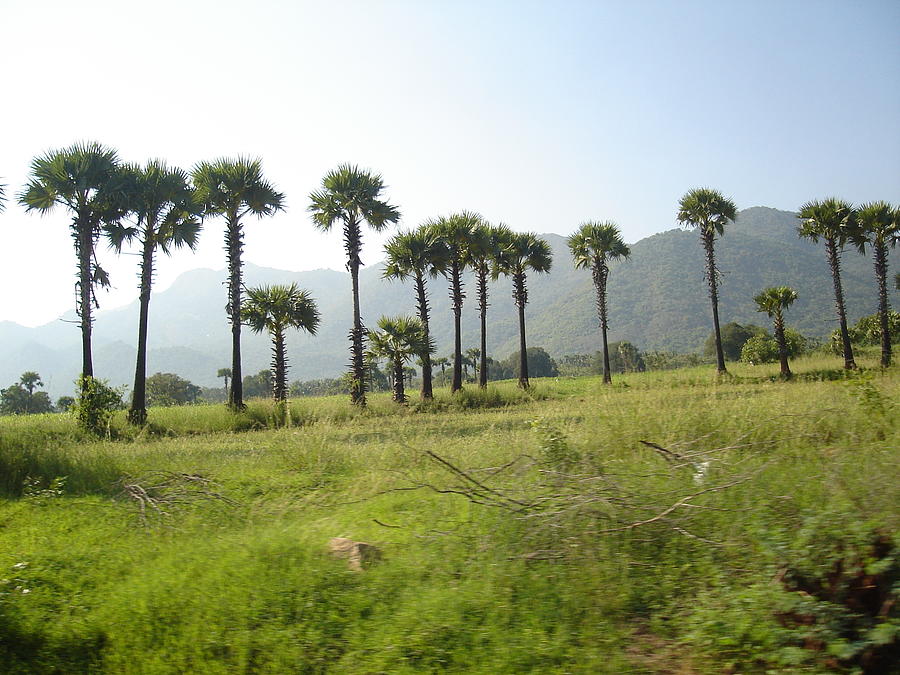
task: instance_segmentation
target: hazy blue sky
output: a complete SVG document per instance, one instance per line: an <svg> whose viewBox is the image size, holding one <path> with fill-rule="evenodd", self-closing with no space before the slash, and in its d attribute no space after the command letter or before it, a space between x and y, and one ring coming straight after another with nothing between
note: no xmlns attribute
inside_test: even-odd
<svg viewBox="0 0 900 675"><path fill-rule="evenodd" d="M676 201L691 186L710 185L732 196L739 208L760 205L793 210L806 200L835 195L857 202L875 199L900 200L900 2L670 1L575 2L369 0L356 2L192 1L169 2L0 0L2 83L0 178L13 196L22 188L32 156L82 140L96 140L116 148L128 162L160 157L187 169L199 160L240 154L261 156L266 174L287 196L287 213L247 225L246 261L284 269L344 268L340 238L313 230L306 213L307 197L327 170L348 161L378 170L410 228L430 216L467 208L520 230L568 234L585 219L615 219L630 242L675 226ZM0 319L32 325L48 321L73 306L74 256L64 211L42 219L11 203L0 217ZM183 269L224 266L221 223L209 221L197 255L182 253L160 263L157 288L165 288ZM103 251L116 290L100 297L104 309L136 298L136 259ZM368 236L367 263L379 261L381 238Z"/></svg>

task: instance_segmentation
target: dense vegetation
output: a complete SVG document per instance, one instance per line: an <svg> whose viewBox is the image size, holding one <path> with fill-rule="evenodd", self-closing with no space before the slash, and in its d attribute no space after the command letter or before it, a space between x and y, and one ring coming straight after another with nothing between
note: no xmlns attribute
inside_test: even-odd
<svg viewBox="0 0 900 675"><path fill-rule="evenodd" d="M370 394L367 411L350 406L343 395L290 403L291 427L270 430L277 409L271 402L250 400L242 413L210 405L150 410L150 427L128 426L124 411L114 414L106 439L85 435L66 414L0 418L0 658L5 672L417 672L421 671L512 672L889 672L898 650L897 584L900 578L898 379L896 369L878 370L878 348L855 352L861 371L844 373L833 355L792 361L793 381L778 381L778 366L731 365L724 379L711 367L624 374L609 388L600 377L538 381L528 393L509 382L450 393L437 387L434 402L397 406L384 394ZM327 554L328 539L339 535L379 545L384 559L358 574Z"/></svg>

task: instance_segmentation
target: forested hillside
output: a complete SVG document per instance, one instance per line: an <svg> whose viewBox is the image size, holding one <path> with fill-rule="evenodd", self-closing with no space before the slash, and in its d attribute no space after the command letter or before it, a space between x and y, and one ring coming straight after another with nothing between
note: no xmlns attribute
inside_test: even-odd
<svg viewBox="0 0 900 675"><path fill-rule="evenodd" d="M612 264L609 278L610 340L629 340L643 349L697 351L711 330L710 308L703 276L703 252L696 232L672 229L634 243L630 260ZM797 238L795 214L762 207L746 208L717 244L717 259L721 272L720 320L767 324L767 318L757 313L751 297L766 285L789 284L798 290L799 298L788 314L788 323L809 336L825 337L835 326L831 282L823 248ZM202 386L220 385L215 372L230 364L230 334L225 316L225 272L200 269L182 275L170 288L153 296L150 319L148 372L174 372ZM592 352L600 347L590 273L573 267L564 236L546 235L555 255L551 274L529 277L528 345L543 347L553 355ZM290 379L307 379L337 375L345 369L351 314L350 279L347 273L325 270L293 272L246 265L246 285L296 282L316 298L323 318L316 337L289 333ZM77 325L60 320L32 329L0 322L0 385L15 381L24 369L40 372L52 396L70 393L79 369L80 337ZM127 307L99 313L94 330L96 374L116 385L130 384L134 372L137 302ZM379 316L414 312L412 286L381 279L381 264L361 270L361 301L364 320L373 327ZM488 344L491 356L503 358L518 348L516 316L509 281L503 278L491 286ZM850 321L876 310L876 293L871 261L849 248L844 252L843 279ZM452 320L445 280L438 279L428 282L433 305L433 331L439 356L451 352ZM254 373L269 366L268 337L244 333L244 373ZM478 321L471 274L465 279L468 296L463 311L463 349L478 344ZM897 271L899 255L894 254L890 270ZM900 304L898 292L892 290L892 305Z"/></svg>

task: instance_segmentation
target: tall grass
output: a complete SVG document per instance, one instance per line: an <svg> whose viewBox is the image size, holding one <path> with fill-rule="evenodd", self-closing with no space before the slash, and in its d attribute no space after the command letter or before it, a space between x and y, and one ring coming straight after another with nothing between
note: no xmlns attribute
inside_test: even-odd
<svg viewBox="0 0 900 675"><path fill-rule="evenodd" d="M798 597L780 581L787 572L826 569L845 551L864 548L872 532L899 532L898 371L873 368L843 379L807 375L832 369L835 359L796 361L794 381L777 381L777 367L732 365L730 377L717 377L711 367L621 376L611 388L596 378L543 380L536 392L520 392L509 382L455 396L440 391L434 403L397 406L385 395L372 396L367 410L354 409L342 396L291 402L290 426L275 426L274 407L255 400L239 415L217 405L151 410L151 427L136 431L117 416L107 440L82 436L65 416L0 419L0 670L16 673L47 672L223 673L236 672L450 672L504 673L739 672L826 672L829 658L852 670L851 647L834 625L791 626L784 619ZM580 481L582 493L615 484L621 497L568 511L523 513L475 503L460 493L468 483L431 458L430 451L485 485L522 500ZM220 499L186 499L142 521L137 502L121 494L123 480L148 487L159 475L208 477ZM371 542L383 549L383 561L358 574L327 554L327 540L337 535ZM739 478L747 481L707 495L655 522L612 533L600 531L651 518L678 496ZM641 441L650 442L693 460L675 463ZM802 647L815 630L827 640L819 651ZM886 620L875 637L892 640ZM835 606L815 606L810 612L837 612ZM61 476L67 477L61 490L48 489Z"/></svg>

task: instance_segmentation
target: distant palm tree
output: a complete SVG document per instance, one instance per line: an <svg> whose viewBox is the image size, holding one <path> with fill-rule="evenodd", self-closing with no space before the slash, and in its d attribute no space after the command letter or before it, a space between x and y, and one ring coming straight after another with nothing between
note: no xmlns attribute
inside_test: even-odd
<svg viewBox="0 0 900 675"><path fill-rule="evenodd" d="M445 249L436 243L428 228L423 226L412 232L400 233L389 240L385 246L385 251L387 256L383 277L390 279L412 279L415 287L417 310L427 339L430 339L429 318L430 310L426 282L426 278L429 274L434 275L434 270L443 268L444 262L441 257ZM422 384L421 395L424 400L433 399L432 365L430 353L426 351L422 356Z"/></svg>
<svg viewBox="0 0 900 675"><path fill-rule="evenodd" d="M432 359L432 364L441 368L441 372L442 376L445 375L445 371L446 367L450 364L452 360L446 357L441 357Z"/></svg>
<svg viewBox="0 0 900 675"><path fill-rule="evenodd" d="M528 301L527 280L527 272L548 273L552 263L552 252L548 243L533 233L516 233L508 228L502 228L498 235L499 250L494 273L495 278L501 273L511 277L513 285L513 298L518 309L520 341L520 362L518 386L528 389L529 385L525 326L525 307Z"/></svg>
<svg viewBox="0 0 900 675"><path fill-rule="evenodd" d="M856 365L849 337L840 271L840 253L855 228L856 212L848 202L834 198L830 198L823 201L811 201L802 206L798 215L801 223L798 229L799 236L818 243L820 237L824 239L827 259L832 275L835 297L835 306L839 321L845 369L855 369Z"/></svg>
<svg viewBox="0 0 900 675"><path fill-rule="evenodd" d="M364 342L366 333L361 316L359 302L359 269L361 265L362 235L361 224L365 222L376 231L383 231L389 224L398 222L401 214L397 208L378 198L384 187L382 177L349 164L344 164L326 174L322 182L322 190L311 193L309 210L316 227L323 231L329 231L336 222L342 223L345 250L348 258L347 267L351 274L353 305L353 326L350 333L351 345L351 378L350 397L354 404L366 406L366 369L364 361Z"/></svg>
<svg viewBox="0 0 900 675"><path fill-rule="evenodd" d="M753 298L757 305L758 311L767 313L769 317L773 318L775 339L778 346L781 370L781 376L787 379L792 377L788 362L788 354L783 313L798 297L796 292L793 288L786 286L766 288Z"/></svg>
<svg viewBox="0 0 900 675"><path fill-rule="evenodd" d="M481 350L478 347L466 349L464 363L473 366L473 379L478 379L480 373L479 366L481 354Z"/></svg>
<svg viewBox="0 0 900 675"><path fill-rule="evenodd" d="M473 362L473 366L477 372L479 385L482 389L486 387L488 374L486 336L487 332L488 280L492 268L496 263L498 251L498 234L500 230L486 223L482 223L474 228L468 249L471 266L475 274L480 318L480 344L479 355L480 361L478 365Z"/></svg>
<svg viewBox="0 0 900 675"><path fill-rule="evenodd" d="M107 228L111 246L121 252L124 243L137 238L142 246L139 279L139 317L137 355L132 400L127 416L131 424L142 425L147 421L146 398L146 370L149 306L154 268L154 255L157 247L169 256L173 248L185 246L193 250L197 243L201 226L199 221L200 211L186 173L182 169L168 167L162 160L152 160L143 168L136 166L125 167L131 178L128 198L136 224L130 228L118 224Z"/></svg>
<svg viewBox="0 0 900 675"><path fill-rule="evenodd" d="M241 355L242 253L244 232L242 219L247 215L270 216L284 209L284 195L276 190L262 175L261 160L241 157L235 159L219 159L211 163L204 162L197 165L192 173L197 199L204 209L204 216L223 216L226 222L225 245L229 271L227 312L232 332L232 386L228 394L228 405L235 409L243 409L243 385Z"/></svg>
<svg viewBox="0 0 900 675"><path fill-rule="evenodd" d="M406 403L407 399L404 388L404 365L416 356L420 357L433 350L433 345L426 334L422 323L418 318L401 316L392 318L382 316L378 322L379 331L369 331L369 352L375 358L386 358L391 362L392 370L393 400L398 403Z"/></svg>
<svg viewBox="0 0 900 675"><path fill-rule="evenodd" d="M891 337L888 316L890 309L887 288L888 262L888 249L895 247L900 238L900 208L895 209L889 204L883 201L862 204L857 213L856 227L851 232L851 240L864 255L866 243L872 246L874 266L879 295L879 320L881 332L881 367L888 367L891 363Z"/></svg>
<svg viewBox="0 0 900 675"><path fill-rule="evenodd" d="M288 361L286 353L285 332L288 328L300 329L314 335L319 324L320 315L316 304L307 291L299 289L295 283L289 286L281 285L264 286L247 289L247 297L242 304L241 319L255 332L260 333L268 331L273 342L272 351L271 374L275 402L284 402L287 397L287 375Z"/></svg>
<svg viewBox="0 0 900 675"><path fill-rule="evenodd" d="M228 379L232 376L232 372L230 368L220 368L217 372L217 377L221 377L224 378L224 390L227 399L228 393Z"/></svg>
<svg viewBox="0 0 900 675"><path fill-rule="evenodd" d="M440 217L426 222L426 226L438 245L442 246L444 250L441 256L442 264L441 268L435 267L435 271L443 274L450 283L450 296L454 318L454 349L451 394L462 388L461 314L465 294L463 288L462 273L469 265L469 248L474 230L483 222L481 216L472 212L464 211L445 217Z"/></svg>
<svg viewBox="0 0 900 675"><path fill-rule="evenodd" d="M726 372L718 314L718 271L715 264L714 245L716 234L722 237L726 223L736 220L736 207L733 201L725 197L718 191L708 188L694 188L687 192L680 201L677 219L685 227L698 228L706 254L706 273L712 307L717 359L717 371L721 374Z"/></svg>
<svg viewBox="0 0 900 675"><path fill-rule="evenodd" d="M70 227L78 263L76 312L80 319L82 338L82 388L86 390L93 375L91 340L92 334L92 309L98 306L95 290L97 286L109 287L109 277L96 261L95 248L104 226L118 221L128 212L125 198L127 179L121 169L116 151L96 143L77 143L67 148L51 151L32 160L31 177L18 199L28 212L35 210L43 214L50 213L58 204L69 211L72 217Z"/></svg>
<svg viewBox="0 0 900 675"><path fill-rule="evenodd" d="M603 383L611 384L611 377L607 335L608 325L607 296L608 261L629 258L630 250L621 237L618 227L612 222L594 222L590 221L581 224L578 231L568 238L568 244L572 254L575 267L591 269L596 292L596 303L602 337L603 355Z"/></svg>

